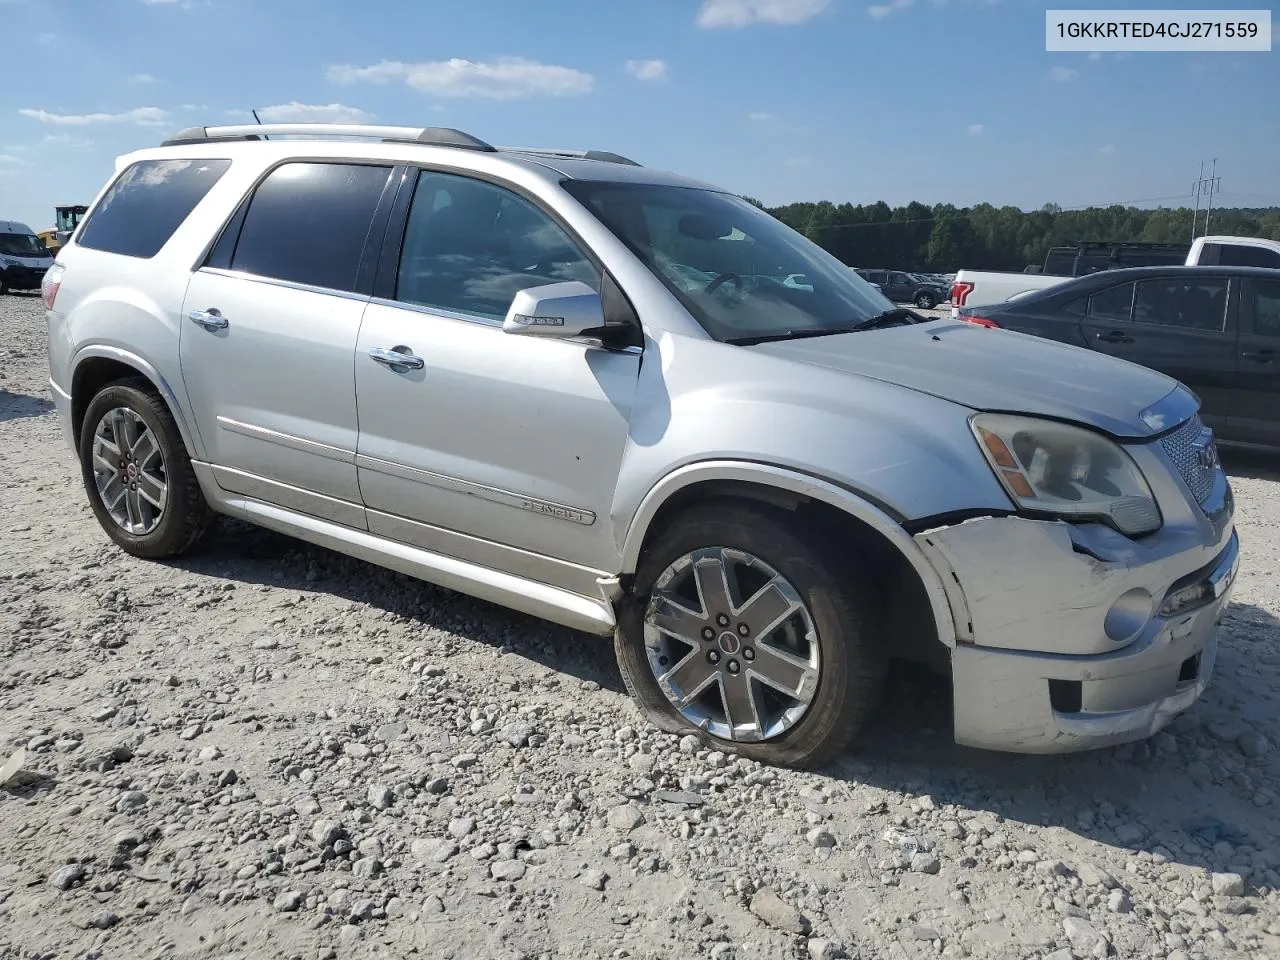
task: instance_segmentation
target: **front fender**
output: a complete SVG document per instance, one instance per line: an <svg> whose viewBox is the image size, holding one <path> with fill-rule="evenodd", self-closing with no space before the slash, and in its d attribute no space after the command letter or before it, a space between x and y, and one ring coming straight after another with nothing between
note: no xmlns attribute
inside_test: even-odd
<svg viewBox="0 0 1280 960"><path fill-rule="evenodd" d="M940 639L949 646L955 645L956 630L943 584L916 542L895 519L875 504L833 483L796 471L764 463L738 460L708 460L683 466L669 473L652 486L641 501L627 528L622 548L622 574L634 574L643 543L655 516L670 498L691 485L712 481L734 481L752 483L827 503L871 527L892 544L917 573L927 594Z"/></svg>

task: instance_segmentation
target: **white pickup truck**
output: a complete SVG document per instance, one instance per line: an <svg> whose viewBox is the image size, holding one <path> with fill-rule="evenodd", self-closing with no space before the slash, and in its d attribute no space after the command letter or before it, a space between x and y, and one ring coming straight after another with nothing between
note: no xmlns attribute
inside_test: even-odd
<svg viewBox="0 0 1280 960"><path fill-rule="evenodd" d="M1186 265L1223 265L1280 267L1280 241L1232 236L1209 236L1195 239L1183 258L1177 245L1088 243L1069 248L1054 248L1046 258L1045 271L1040 273L1018 273L960 270L949 291L953 318L957 316L960 307L985 305L1002 302L1100 270L1134 266L1168 264L1173 253Z"/></svg>

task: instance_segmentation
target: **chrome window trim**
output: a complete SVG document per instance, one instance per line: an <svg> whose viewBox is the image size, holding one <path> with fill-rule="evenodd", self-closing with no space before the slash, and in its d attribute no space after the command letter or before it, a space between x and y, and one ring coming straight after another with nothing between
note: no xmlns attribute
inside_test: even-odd
<svg viewBox="0 0 1280 960"><path fill-rule="evenodd" d="M338 289L312 285L216 267L201 266L196 272L232 279L265 284L292 290L338 297L355 301L368 303L371 298L367 295Z"/></svg>

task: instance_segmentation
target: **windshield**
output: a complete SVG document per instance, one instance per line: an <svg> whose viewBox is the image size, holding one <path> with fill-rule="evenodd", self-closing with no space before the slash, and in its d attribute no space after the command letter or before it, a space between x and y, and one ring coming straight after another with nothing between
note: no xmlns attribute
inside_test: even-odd
<svg viewBox="0 0 1280 960"><path fill-rule="evenodd" d="M743 341L843 331L894 309L893 303L844 264L761 209L737 197L707 189L646 184L570 181L564 187L582 202L666 284L710 335L720 341Z"/></svg>
<svg viewBox="0 0 1280 960"><path fill-rule="evenodd" d="M29 258L36 257L48 257L52 255L36 235L27 234L0 233L0 255L4 255Z"/></svg>

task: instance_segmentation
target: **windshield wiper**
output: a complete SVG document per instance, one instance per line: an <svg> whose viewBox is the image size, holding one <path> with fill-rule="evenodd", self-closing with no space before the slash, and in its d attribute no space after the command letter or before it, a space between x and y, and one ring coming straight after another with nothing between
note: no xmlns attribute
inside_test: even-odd
<svg viewBox="0 0 1280 960"><path fill-rule="evenodd" d="M858 323L849 328L851 332L856 332L875 329L902 324L910 324L915 322L915 314L904 308L895 308L869 318Z"/></svg>
<svg viewBox="0 0 1280 960"><path fill-rule="evenodd" d="M865 331L915 322L913 313L905 308L896 308L847 326L782 331L770 334L733 338L723 341L729 344L747 346L770 342L813 338Z"/></svg>

